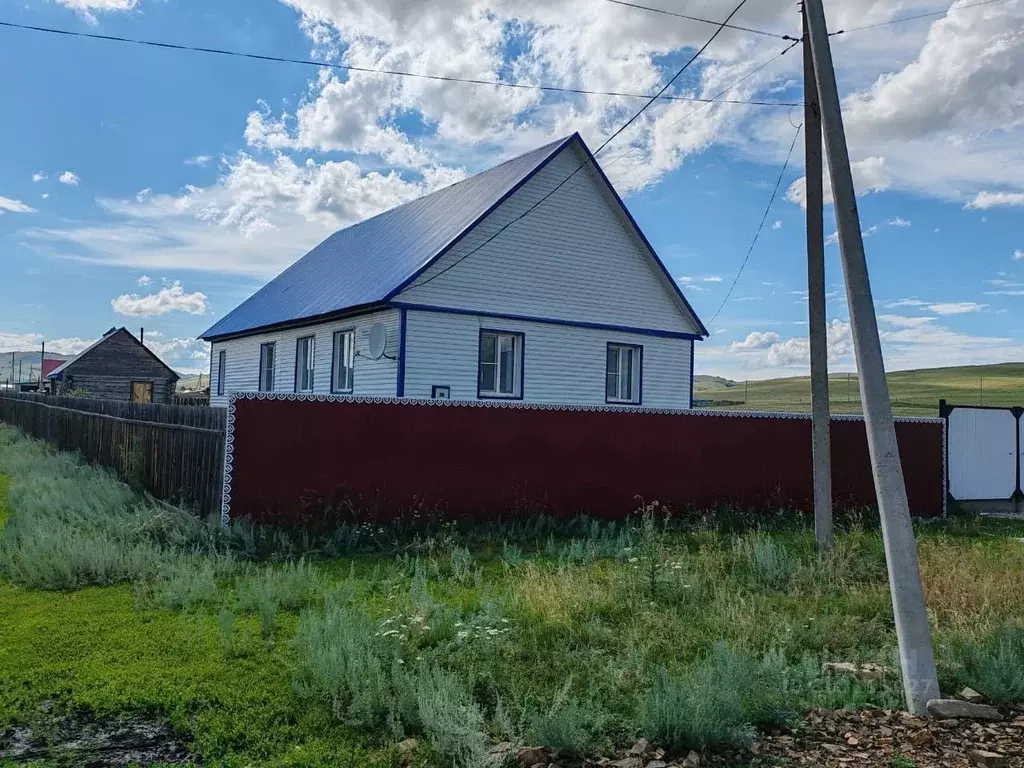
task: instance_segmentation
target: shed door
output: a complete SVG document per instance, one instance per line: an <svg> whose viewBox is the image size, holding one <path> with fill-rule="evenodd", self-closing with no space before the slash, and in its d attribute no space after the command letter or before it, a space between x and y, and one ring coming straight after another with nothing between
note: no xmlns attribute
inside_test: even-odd
<svg viewBox="0 0 1024 768"><path fill-rule="evenodd" d="M151 403L153 398L153 382L133 381L131 385L131 402Z"/></svg>

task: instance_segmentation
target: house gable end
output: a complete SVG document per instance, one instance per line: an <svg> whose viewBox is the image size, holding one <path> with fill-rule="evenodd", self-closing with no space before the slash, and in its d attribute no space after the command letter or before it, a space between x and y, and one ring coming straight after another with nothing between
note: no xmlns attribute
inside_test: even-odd
<svg viewBox="0 0 1024 768"><path fill-rule="evenodd" d="M571 142L538 173L479 222L461 241L430 265L394 298L400 303L623 326L699 335L707 333L599 168L588 160L592 157L581 140Z"/></svg>

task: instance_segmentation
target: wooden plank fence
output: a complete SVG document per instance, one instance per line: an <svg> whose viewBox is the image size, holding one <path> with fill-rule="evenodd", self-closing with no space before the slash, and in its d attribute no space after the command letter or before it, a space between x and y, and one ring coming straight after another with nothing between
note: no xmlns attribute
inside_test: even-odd
<svg viewBox="0 0 1024 768"><path fill-rule="evenodd" d="M220 513L226 418L225 409L191 406L182 406L70 397L55 397L24 393L0 392L0 420L16 427L65 451L79 452L86 460L112 469L125 481L144 488L156 498L188 507L203 515Z"/></svg>

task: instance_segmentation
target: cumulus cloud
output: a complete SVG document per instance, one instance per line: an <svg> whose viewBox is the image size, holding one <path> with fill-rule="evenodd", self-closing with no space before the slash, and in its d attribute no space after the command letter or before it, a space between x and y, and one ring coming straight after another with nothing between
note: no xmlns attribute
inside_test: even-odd
<svg viewBox="0 0 1024 768"><path fill-rule="evenodd" d="M1013 260L1024 260L1024 250L1020 249L1016 249L1013 254Z"/></svg>
<svg viewBox="0 0 1024 768"><path fill-rule="evenodd" d="M809 365L809 340L804 337L795 337L771 344L763 363L769 367L786 367L796 365ZM852 337L849 323L834 318L826 327L827 354L829 362L833 362L853 353Z"/></svg>
<svg viewBox="0 0 1024 768"><path fill-rule="evenodd" d="M152 278L147 275L142 275L136 280L136 284L141 287L145 287L149 286L152 282Z"/></svg>
<svg viewBox="0 0 1024 768"><path fill-rule="evenodd" d="M182 312L194 315L204 314L208 308L208 298L203 292L185 293L180 281L174 281L156 293L147 295L125 294L111 300L111 306L116 313L128 316L154 316L167 314L173 312Z"/></svg>
<svg viewBox="0 0 1024 768"><path fill-rule="evenodd" d="M754 331L741 341L734 342L730 345L730 349L734 350L746 350L767 348L780 341L780 337L778 333L772 332L764 332Z"/></svg>
<svg viewBox="0 0 1024 768"><path fill-rule="evenodd" d="M58 178L58 181L62 184L73 186L78 186L80 179L73 171L63 171Z"/></svg>
<svg viewBox="0 0 1024 768"><path fill-rule="evenodd" d="M201 167L205 167L210 163L213 158L209 155L199 155L185 160L185 165L192 165Z"/></svg>
<svg viewBox="0 0 1024 768"><path fill-rule="evenodd" d="M903 228L911 227L912 223L908 220L898 216L891 219L886 222L888 226Z"/></svg>
<svg viewBox="0 0 1024 768"><path fill-rule="evenodd" d="M0 196L0 215L5 212L20 213L35 213L37 210L31 207L19 200Z"/></svg>
<svg viewBox="0 0 1024 768"><path fill-rule="evenodd" d="M21 333L7 332L0 330L0 354L6 352L38 350L42 342L46 342L46 351L52 353L60 355L76 355L94 341L90 339L84 339L76 337L49 339L38 333Z"/></svg>
<svg viewBox="0 0 1024 768"><path fill-rule="evenodd" d="M964 209L973 209L984 210L996 207L1017 207L1024 206L1024 192L1003 192L981 191L976 195L974 199L965 204Z"/></svg>
<svg viewBox="0 0 1024 768"><path fill-rule="evenodd" d="M31 180L35 183L37 183L47 179L47 174L41 171L34 173Z"/></svg>
<svg viewBox="0 0 1024 768"><path fill-rule="evenodd" d="M782 228L783 227L783 223L781 220L777 220L773 223L772 228L774 230L778 230Z"/></svg>
<svg viewBox="0 0 1024 768"><path fill-rule="evenodd" d="M208 370L210 345L202 340L194 338L177 338L162 340L158 332L146 331L145 345L150 349L162 360L177 371L191 373Z"/></svg>

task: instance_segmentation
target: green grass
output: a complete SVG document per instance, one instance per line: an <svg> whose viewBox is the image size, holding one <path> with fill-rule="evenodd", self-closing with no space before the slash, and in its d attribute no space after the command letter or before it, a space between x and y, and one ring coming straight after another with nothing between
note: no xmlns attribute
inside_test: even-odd
<svg viewBox="0 0 1024 768"><path fill-rule="evenodd" d="M951 403L965 405L974 404L1016 406L1024 405L1024 362L991 365L938 368L890 372L887 377L894 410L899 415L937 416L939 399L945 399ZM778 411L806 412L810 410L810 384L807 376L745 382L730 382L719 377L702 376L695 379L695 398L711 401L709 407ZM857 374L831 374L830 379L830 405L833 412L860 413L860 406Z"/></svg>
<svg viewBox="0 0 1024 768"><path fill-rule="evenodd" d="M253 540L276 541L293 554L296 544L255 531L237 536L191 525L176 512L122 491L114 479L0 427L0 517L9 519L0 539L0 633L0 726L42 719L40 704L94 715L144 713L167 717L209 766L397 766L393 743L409 735L420 739L417 766L477 766L491 741L544 743L572 754L596 754L644 736L680 750L747 741L759 724L787 720L810 706L900 705L897 674L863 682L821 676L824 660L893 663L895 645L881 543L876 531L856 526L842 531L829 558L815 556L811 534L797 523L737 534L712 525L685 528L647 516L629 525L543 522L471 531L446 526L360 554L279 562L281 551L256 546L273 561L251 560ZM919 529L920 556L946 689L968 684L994 698L1017 695L1021 682L1003 672L1024 667L1024 549L1021 524L955 519ZM145 546L147 563L109 584L68 582L35 535L53 535L55 519L116 548ZM85 573L103 573L108 547L85 547L78 556Z"/></svg>

